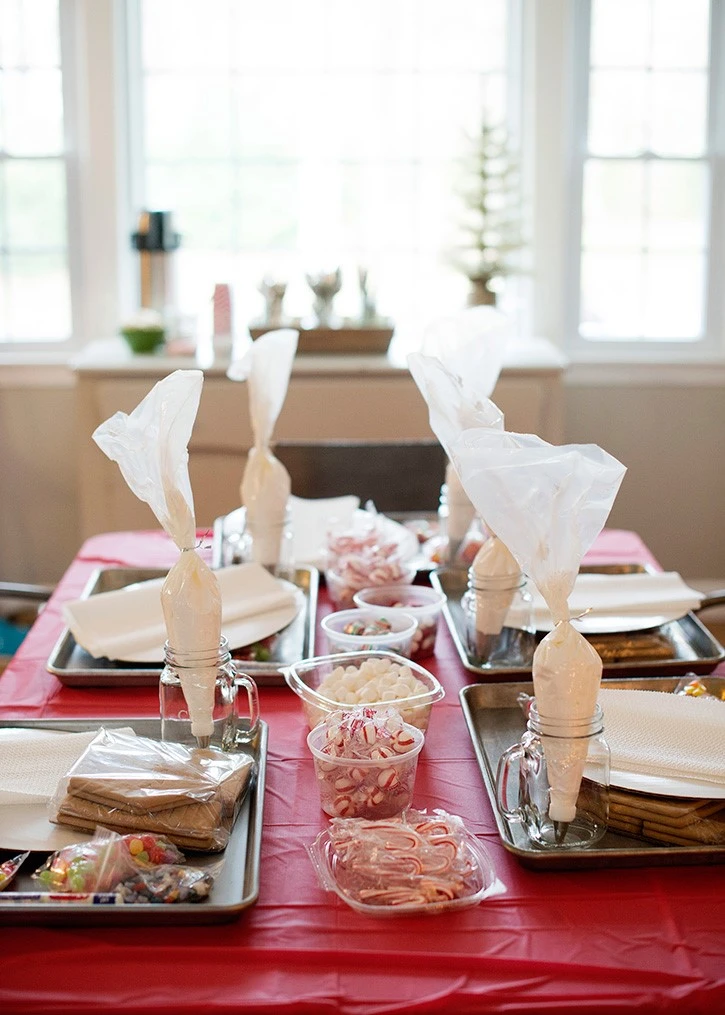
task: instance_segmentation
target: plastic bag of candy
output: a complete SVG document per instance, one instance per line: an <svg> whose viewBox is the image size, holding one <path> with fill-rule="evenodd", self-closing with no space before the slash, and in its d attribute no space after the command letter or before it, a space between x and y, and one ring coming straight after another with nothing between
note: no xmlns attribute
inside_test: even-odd
<svg viewBox="0 0 725 1015"><path fill-rule="evenodd" d="M184 861L184 855L171 843L162 837L151 834L135 835L123 835L99 826L90 841L70 845L51 854L44 864L33 873L32 877L37 880L44 891L55 892L102 892L111 891L126 878L161 864L177 864Z"/></svg>
<svg viewBox="0 0 725 1015"><path fill-rule="evenodd" d="M29 852L23 852L7 860L0 864L0 891L4 890L12 881L18 872L20 868L29 855Z"/></svg>
<svg viewBox="0 0 725 1015"><path fill-rule="evenodd" d="M186 867L170 864L165 864L148 870L140 870L135 874L127 877L115 887L125 904L149 903L153 904L198 903L208 898L214 883L216 868L204 868Z"/></svg>
<svg viewBox="0 0 725 1015"><path fill-rule="evenodd" d="M693 673L687 673L677 684L673 693L686 696L706 698L725 701L725 682L717 678L699 678Z"/></svg>

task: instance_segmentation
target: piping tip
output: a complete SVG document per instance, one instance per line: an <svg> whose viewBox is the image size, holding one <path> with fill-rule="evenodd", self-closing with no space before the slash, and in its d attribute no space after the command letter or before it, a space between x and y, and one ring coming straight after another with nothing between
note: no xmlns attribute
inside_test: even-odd
<svg viewBox="0 0 725 1015"><path fill-rule="evenodd" d="M208 736L196 736L197 744L198 749L206 749L210 747L211 740L211 736L207 735Z"/></svg>
<svg viewBox="0 0 725 1015"><path fill-rule="evenodd" d="M554 832L555 843L558 845L564 842L568 831L569 825L569 821L558 821L554 820L552 823Z"/></svg>

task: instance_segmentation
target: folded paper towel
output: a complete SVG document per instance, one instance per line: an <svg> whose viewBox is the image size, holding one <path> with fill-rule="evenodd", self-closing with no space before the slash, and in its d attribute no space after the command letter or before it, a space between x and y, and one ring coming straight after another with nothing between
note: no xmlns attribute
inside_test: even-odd
<svg viewBox="0 0 725 1015"><path fill-rule="evenodd" d="M163 660L166 631L161 605L160 590L163 578L115 591L100 594L66 603L63 608L66 621L77 643L94 657L137 662L159 662ZM251 644L279 631L293 620L301 606L302 592L290 583L276 578L264 567L254 562L220 569L217 573L222 597L222 632L232 649Z"/></svg>
<svg viewBox="0 0 725 1015"><path fill-rule="evenodd" d="M69 733L52 730L34 730L27 728L7 728L0 731L0 804L35 804L48 802L55 792L59 781L83 753L97 734L97 729L87 732Z"/></svg>
<svg viewBox="0 0 725 1015"><path fill-rule="evenodd" d="M586 611L590 611L576 626L585 633L634 630L645 627L653 627L681 617L701 605L703 594L687 586L679 574L672 572L653 573L643 572L627 574L580 573L577 577L574 590L569 598L570 616L575 619ZM535 624L538 630L550 630L552 625L551 614L542 596L535 590L533 598Z"/></svg>
<svg viewBox="0 0 725 1015"><path fill-rule="evenodd" d="M685 786L689 783L706 788L710 785L717 794L725 787L725 704L717 700L678 695L657 691L602 688L598 694L604 717L604 734L611 751L611 767L613 772L650 776L660 780L672 780Z"/></svg>

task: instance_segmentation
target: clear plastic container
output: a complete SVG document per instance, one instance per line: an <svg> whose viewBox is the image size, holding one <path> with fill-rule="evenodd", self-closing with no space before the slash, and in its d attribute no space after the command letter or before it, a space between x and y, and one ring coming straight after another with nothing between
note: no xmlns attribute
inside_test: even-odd
<svg viewBox="0 0 725 1015"><path fill-rule="evenodd" d="M286 668L284 673L287 684L301 699L309 727L313 728L331 712L358 704L366 704L376 707L394 707L405 721L425 732L428 727L433 704L443 698L445 693L437 679L420 665L394 653L386 652L364 652L324 656L303 660ZM355 700L348 694L348 701L334 695L338 692L329 689L330 678L336 673L354 676L350 671L360 671L369 660L390 672L392 667L405 668L420 684L419 688L387 699Z"/></svg>
<svg viewBox="0 0 725 1015"><path fill-rule="evenodd" d="M390 917L412 915L435 915L476 906L488 897L502 894L506 889L499 879L484 847L469 831L464 834L464 847L468 856L470 871L465 883L455 897L428 898L423 902L412 892L398 892L394 889L377 893L374 901L367 901L371 895L361 891L361 886L336 854L330 828L320 833L308 850L311 860L323 889L334 892L343 902L362 914L375 917ZM415 882L414 874L409 880ZM381 886L386 882L381 878Z"/></svg>
<svg viewBox="0 0 725 1015"><path fill-rule="evenodd" d="M394 652L407 658L410 653L412 642L418 626L416 618L405 612L391 609L387 611L368 607L345 610L330 614L321 620L321 628L327 639L329 649L331 653L348 652L377 651L384 650ZM377 633L373 630L382 619L391 629Z"/></svg>
<svg viewBox="0 0 725 1015"><path fill-rule="evenodd" d="M361 608L380 607L400 609L404 612L414 617L417 622L417 629L413 635L409 654L411 659L417 660L429 657L434 653L435 643L442 609L446 596L429 586L409 585L390 585L363 589L352 598L356 605Z"/></svg>
<svg viewBox="0 0 725 1015"><path fill-rule="evenodd" d="M355 605L353 599L355 593L366 587L386 584L409 585L414 581L417 571L416 566L407 563L393 562L366 572L355 572L350 568L340 571L329 567L325 572L326 585L331 603L336 610L351 609Z"/></svg>
<svg viewBox="0 0 725 1015"><path fill-rule="evenodd" d="M404 724L403 729L411 735L415 742L413 747L404 753L382 758L336 757L323 753L322 748L326 742L326 725L322 723L308 734L307 743L313 756L323 812L333 817L353 817L369 819L389 818L399 814L411 804L419 755L424 743L424 734L415 727Z"/></svg>

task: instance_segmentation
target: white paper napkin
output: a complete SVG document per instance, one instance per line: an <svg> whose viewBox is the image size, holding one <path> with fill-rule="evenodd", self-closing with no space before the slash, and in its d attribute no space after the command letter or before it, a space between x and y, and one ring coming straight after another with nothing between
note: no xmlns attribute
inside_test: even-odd
<svg viewBox="0 0 725 1015"><path fill-rule="evenodd" d="M358 496L348 495L331 498L303 499L293 495L289 499L293 541L293 553L295 562L312 565L320 568L324 567L324 553L327 541L327 531L332 524L345 526L350 525L360 502Z"/></svg>
<svg viewBox="0 0 725 1015"><path fill-rule="evenodd" d="M658 625L681 617L701 605L703 594L687 586L679 574L672 572L655 573L609 574L584 573L577 575L574 590L568 599L571 617L575 618L587 610L591 610L578 627L586 632L627 630ZM551 615L541 594L534 588L533 592L535 624L538 630L550 630L552 623Z"/></svg>
<svg viewBox="0 0 725 1015"><path fill-rule="evenodd" d="M694 783L692 795L700 795L702 787L712 786L715 791L725 787L725 703L715 700L655 691L602 688L598 696L604 717L604 735L611 752L612 771L676 780L678 784Z"/></svg>
<svg viewBox="0 0 725 1015"><path fill-rule="evenodd" d="M161 662L164 656L163 646L167 637L159 593L163 579L158 579L123 589L73 601L64 605L64 616L76 641L94 657L136 662ZM250 563L220 569L216 572L222 596L222 634L227 638L232 649L251 644L279 631L293 620L302 604L303 593L290 583L276 578L260 564Z"/></svg>
<svg viewBox="0 0 725 1015"><path fill-rule="evenodd" d="M0 731L0 806L8 804L28 804L47 803L55 793L58 783L83 753L98 733L96 729L85 732L72 733L53 730L35 730L27 728L6 728Z"/></svg>

